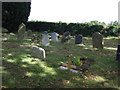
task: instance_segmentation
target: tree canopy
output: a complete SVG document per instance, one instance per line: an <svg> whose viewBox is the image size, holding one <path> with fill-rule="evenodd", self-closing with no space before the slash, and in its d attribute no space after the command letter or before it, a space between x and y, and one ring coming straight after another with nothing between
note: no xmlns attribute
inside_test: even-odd
<svg viewBox="0 0 120 90"><path fill-rule="evenodd" d="M31 6L30 8L31 2L3 2L2 5L2 27L7 28L10 32L14 32L18 30L18 26L23 22L24 23L26 23L28 19L29 14L30 16L30 12Z"/></svg>

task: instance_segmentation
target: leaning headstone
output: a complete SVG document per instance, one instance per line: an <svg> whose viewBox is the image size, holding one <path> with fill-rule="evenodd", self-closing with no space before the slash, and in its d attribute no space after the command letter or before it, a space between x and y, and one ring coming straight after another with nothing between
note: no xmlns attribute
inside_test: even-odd
<svg viewBox="0 0 120 90"><path fill-rule="evenodd" d="M45 50L44 49L37 46L33 46L31 47L32 55L32 56L36 58L45 59L46 57Z"/></svg>
<svg viewBox="0 0 120 90"><path fill-rule="evenodd" d="M70 32L68 31L66 32L62 35L62 37L61 42L64 43L64 42L68 42L68 41L70 38Z"/></svg>
<svg viewBox="0 0 120 90"><path fill-rule="evenodd" d="M116 60L119 61L120 61L120 44L119 44L117 49L116 56Z"/></svg>
<svg viewBox="0 0 120 90"><path fill-rule="evenodd" d="M18 34L18 40L22 41L24 39L26 30L26 27L24 23L22 23L19 25Z"/></svg>
<svg viewBox="0 0 120 90"><path fill-rule="evenodd" d="M56 32L52 32L54 33L51 33L51 38L53 42L58 42L58 34Z"/></svg>
<svg viewBox="0 0 120 90"><path fill-rule="evenodd" d="M42 38L42 45L45 46L49 46L50 42L49 44L49 35L47 31L45 31L44 33L43 31Z"/></svg>
<svg viewBox="0 0 120 90"><path fill-rule="evenodd" d="M94 48L104 49L103 48L103 37L99 32L95 32L92 36L93 49Z"/></svg>
<svg viewBox="0 0 120 90"><path fill-rule="evenodd" d="M83 44L83 36L81 34L77 34L75 37L75 44Z"/></svg>

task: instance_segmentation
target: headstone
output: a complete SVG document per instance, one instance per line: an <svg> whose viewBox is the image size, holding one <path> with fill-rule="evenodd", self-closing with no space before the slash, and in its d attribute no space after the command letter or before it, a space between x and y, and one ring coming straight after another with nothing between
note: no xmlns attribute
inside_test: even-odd
<svg viewBox="0 0 120 90"><path fill-rule="evenodd" d="M46 58L45 51L44 49L36 46L32 46L31 51L32 49L32 56L37 58L44 59Z"/></svg>
<svg viewBox="0 0 120 90"><path fill-rule="evenodd" d="M68 42L68 41L70 38L70 32L68 31L66 32L62 35L62 37L61 42L64 43L64 42Z"/></svg>
<svg viewBox="0 0 120 90"><path fill-rule="evenodd" d="M117 61L120 61L120 44L119 44L117 49L116 58Z"/></svg>
<svg viewBox="0 0 120 90"><path fill-rule="evenodd" d="M30 37L32 37L32 30L28 30L27 32L27 36Z"/></svg>
<svg viewBox="0 0 120 90"><path fill-rule="evenodd" d="M58 42L58 34L56 32L52 32L54 33L51 33L51 38L53 42Z"/></svg>
<svg viewBox="0 0 120 90"><path fill-rule="evenodd" d="M75 37L75 44L83 44L83 36L81 34L77 34Z"/></svg>
<svg viewBox="0 0 120 90"><path fill-rule="evenodd" d="M8 31L8 29L2 27L2 33L7 33Z"/></svg>
<svg viewBox="0 0 120 90"><path fill-rule="evenodd" d="M49 46L49 36L47 31L45 31L44 33L43 31L42 38L42 45L45 46Z"/></svg>
<svg viewBox="0 0 120 90"><path fill-rule="evenodd" d="M24 23L22 23L19 25L18 34L18 40L22 41L24 39L26 30L26 27Z"/></svg>
<svg viewBox="0 0 120 90"><path fill-rule="evenodd" d="M92 36L93 49L94 48L104 49L103 48L103 37L99 32L95 32Z"/></svg>
<svg viewBox="0 0 120 90"><path fill-rule="evenodd" d="M6 34L9 32L8 29L4 28L5 27L0 27L0 28L2 32L0 32L0 37L1 35L0 40L8 40L10 38L9 34Z"/></svg>

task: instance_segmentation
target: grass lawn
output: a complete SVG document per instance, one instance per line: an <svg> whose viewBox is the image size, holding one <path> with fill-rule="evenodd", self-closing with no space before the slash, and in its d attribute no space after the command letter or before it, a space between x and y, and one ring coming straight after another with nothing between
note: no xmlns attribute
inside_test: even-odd
<svg viewBox="0 0 120 90"><path fill-rule="evenodd" d="M117 38L104 38L104 49L100 50L93 48L92 47L92 43L91 38L85 37L84 38L84 45L78 45L74 44L74 38L71 39L69 43L62 44L61 42L55 43L51 42L51 47L47 47L41 46L41 43L32 43L30 39L26 38L23 42L19 42L14 38L10 40L3 41L2 44L2 87L5 88L119 88L118 85L118 64L115 59L116 58L117 42ZM69 72L65 70L57 69L60 66L61 62L67 62L68 59L66 58L68 50L71 53L76 57L85 57L95 60L94 64L91 65L90 70L90 71L82 74L72 73L74 72ZM41 47L45 49L47 58L46 56L45 62L37 58L32 58L30 48L32 45L36 45Z"/></svg>

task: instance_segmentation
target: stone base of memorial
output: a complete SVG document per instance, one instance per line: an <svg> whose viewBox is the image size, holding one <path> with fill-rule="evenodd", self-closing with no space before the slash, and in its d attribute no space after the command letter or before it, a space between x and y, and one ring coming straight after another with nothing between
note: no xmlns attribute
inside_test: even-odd
<svg viewBox="0 0 120 90"><path fill-rule="evenodd" d="M80 58L81 62L82 60L82 65L78 66L71 64L73 63L70 64L68 60L68 63L62 63L60 67L58 68L70 71L77 73L81 73L88 72L90 68L90 67L94 62L95 61L87 58Z"/></svg>

